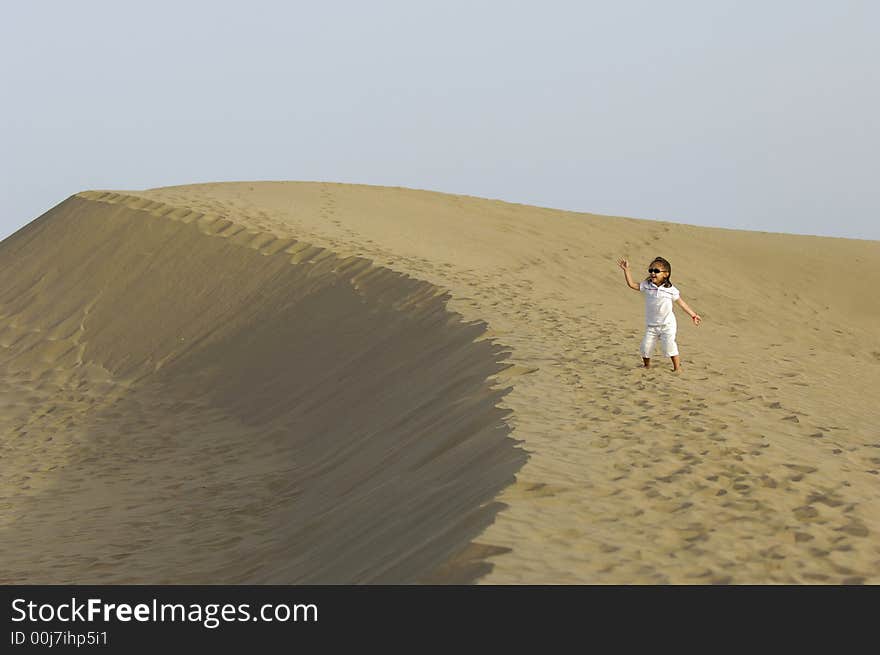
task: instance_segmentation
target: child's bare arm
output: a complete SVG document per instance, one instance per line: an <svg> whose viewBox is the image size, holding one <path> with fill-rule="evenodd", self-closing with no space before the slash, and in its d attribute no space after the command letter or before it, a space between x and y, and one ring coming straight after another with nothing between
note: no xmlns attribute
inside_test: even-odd
<svg viewBox="0 0 880 655"><path fill-rule="evenodd" d="M640 289L639 285L633 281L630 271L629 266L628 260L624 259L620 259L618 262L619 267L624 271L626 282L629 287L634 290L639 291Z"/></svg>
<svg viewBox="0 0 880 655"><path fill-rule="evenodd" d="M694 322L695 325L699 325L701 323L702 319L695 311L691 309L689 305L680 297L677 301L676 301L691 318Z"/></svg>

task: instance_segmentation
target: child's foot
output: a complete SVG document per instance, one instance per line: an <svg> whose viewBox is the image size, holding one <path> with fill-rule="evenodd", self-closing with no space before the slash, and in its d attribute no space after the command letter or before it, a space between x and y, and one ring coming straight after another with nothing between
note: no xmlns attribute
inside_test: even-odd
<svg viewBox="0 0 880 655"><path fill-rule="evenodd" d="M673 368L671 372L676 373L676 374L681 373L681 367L676 367L678 368Z"/></svg>

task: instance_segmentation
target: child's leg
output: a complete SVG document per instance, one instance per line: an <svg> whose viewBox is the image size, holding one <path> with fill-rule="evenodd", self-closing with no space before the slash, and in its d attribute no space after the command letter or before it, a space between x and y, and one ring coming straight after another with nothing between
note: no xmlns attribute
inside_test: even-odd
<svg viewBox="0 0 880 655"><path fill-rule="evenodd" d="M642 356L645 369L646 368L650 368L650 359L655 347L659 334L656 328L647 327L646 332L640 347L640 353Z"/></svg>
<svg viewBox="0 0 880 655"><path fill-rule="evenodd" d="M676 330L675 326L665 326L661 336L661 342L664 354L670 357L672 362L674 372L680 371L681 366L680 357L678 347L675 340L676 334Z"/></svg>

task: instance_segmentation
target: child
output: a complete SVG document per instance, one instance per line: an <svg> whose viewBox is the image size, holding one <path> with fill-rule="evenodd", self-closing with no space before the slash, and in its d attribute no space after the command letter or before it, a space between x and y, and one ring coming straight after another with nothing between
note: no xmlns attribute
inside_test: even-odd
<svg viewBox="0 0 880 655"><path fill-rule="evenodd" d="M679 290L670 282L671 266L668 261L661 257L655 257L648 268L648 277L639 284L635 283L631 277L628 260L622 258L617 264L623 269L627 285L632 289L643 293L646 301L646 333L641 344L641 353L645 369L650 367L650 358L659 339L664 355L671 357L674 372L680 371L681 367L678 348L675 340L677 325L673 310L673 301L680 305L698 327L702 320L681 298Z"/></svg>

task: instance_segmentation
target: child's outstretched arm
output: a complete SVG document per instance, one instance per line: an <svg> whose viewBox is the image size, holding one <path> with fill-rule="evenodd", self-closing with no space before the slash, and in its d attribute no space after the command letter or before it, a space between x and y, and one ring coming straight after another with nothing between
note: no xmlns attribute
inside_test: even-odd
<svg viewBox="0 0 880 655"><path fill-rule="evenodd" d="M685 301L681 298L680 296L676 302L677 302L691 318L694 322L695 325L699 325L701 323L702 319L697 313L693 311Z"/></svg>
<svg viewBox="0 0 880 655"><path fill-rule="evenodd" d="M617 261L619 266L624 271L626 282L629 287L634 290L639 291L640 289L639 284L635 283L633 280L630 272L628 260L624 259L621 259Z"/></svg>

